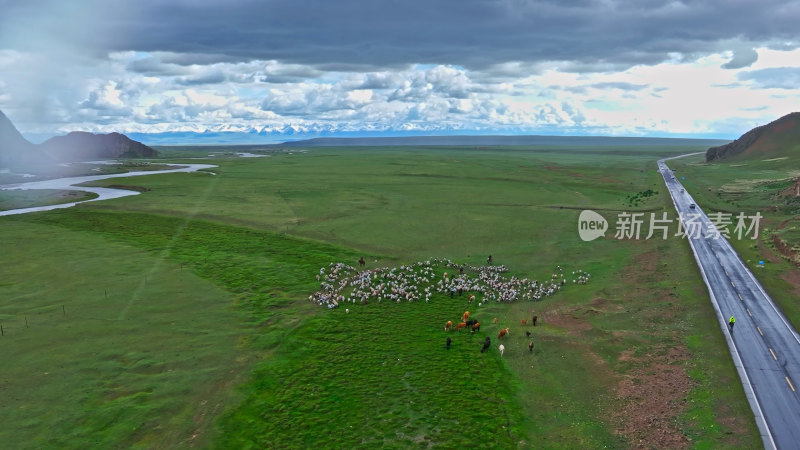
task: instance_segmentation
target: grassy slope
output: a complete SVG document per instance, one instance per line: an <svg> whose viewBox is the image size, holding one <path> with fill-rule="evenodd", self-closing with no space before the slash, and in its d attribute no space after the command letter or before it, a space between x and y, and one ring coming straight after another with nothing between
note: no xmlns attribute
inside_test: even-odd
<svg viewBox="0 0 800 450"><path fill-rule="evenodd" d="M422 444L453 446L493 445L506 448L515 446L525 436L521 412L514 399L513 386L495 351L478 353L486 332L454 334L452 349L445 350L442 317L456 317L466 308L464 299L435 298L428 304L389 304L352 307L349 315L342 309L306 321L284 341L276 357L260 365L255 373L255 382L247 391L248 399L222 422L226 432L221 442L227 448L301 447L368 448Z"/></svg>
<svg viewBox="0 0 800 450"><path fill-rule="evenodd" d="M732 160L743 161L789 157L791 158L796 156L800 150L800 116L795 114L790 117L784 117L782 122L774 125L768 130L755 142L741 154L735 156Z"/></svg>
<svg viewBox="0 0 800 450"><path fill-rule="evenodd" d="M0 289L0 316L4 329L0 358L4 362L0 383L3 400L0 406L0 441L9 448L76 447L103 447L138 444L175 443L192 435L196 429L209 426L199 415L230 401L230 389L224 389L229 370L242 368L235 355L238 329L234 312L230 308L232 295L194 274L139 248L114 243L85 230L68 231L59 226L4 220L4 255L0 264L3 280Z"/></svg>
<svg viewBox="0 0 800 450"><path fill-rule="evenodd" d="M535 273L540 269L549 270L564 250L544 244L553 243L573 247L579 243L571 226L578 214L573 210L558 210L559 206L605 208L623 208L619 194L640 189L635 185L658 188L657 180L645 174L647 159L641 156L543 153L518 150L495 151L479 150L423 150L319 149L312 156L296 155L257 160L245 159L232 160L216 171L223 175L209 182L205 174L185 174L170 178L157 176L136 178L152 188L148 199L127 198L101 207L156 212L176 211L199 217L273 229L408 259L419 259L444 253L480 264L491 253L503 254L503 263ZM206 200L201 204L185 203L185 195L175 192L187 186Z"/></svg>
<svg viewBox="0 0 800 450"><path fill-rule="evenodd" d="M168 217L72 210L12 217L4 224L4 238L25 243L3 260L2 317L8 344L3 350L3 361L20 360L4 381L15 401L3 403L3 439L15 447L48 445L81 446L89 442L99 446L133 445L170 446L193 441L208 442L211 420L231 401L232 387L260 350L280 341L284 332L298 320L296 307L287 318L279 314L290 298L312 289L310 273L318 266L353 255L342 249L251 230ZM256 324L268 319L278 326L255 335L247 322ZM252 342L252 347L243 352L244 342Z"/></svg>
<svg viewBox="0 0 800 450"><path fill-rule="evenodd" d="M12 220L8 223L33 223L80 237L123 242L126 250L109 251L114 259L146 250L145 256L166 258L174 268L181 262L235 299L241 321L216 321L220 333L243 334L238 346L197 346L195 352L233 352L245 366L251 358L267 356L241 390L245 402L225 415L218 443L236 446L323 442L333 445L404 445L424 441L456 446L466 435L479 437L478 444L518 445L521 438L545 447L589 447L634 445L635 434L621 438L613 432L627 420L613 414L632 402L615 394L621 380L653 382L644 375L669 347L684 346L691 356L671 363L692 378L691 394L673 399L690 405L670 420L674 429L705 444L750 447L759 443L734 374L685 244L671 241L624 242L611 239L582 243L575 232L578 210L558 207L622 208L628 194L650 188L662 191L654 172L654 152L610 154L458 150L434 151L325 149L309 154L223 161L217 176L186 174L137 178L137 184L153 189L145 195ZM355 260L357 254L318 243L288 239L241 225L308 236L407 261L434 255L480 264L489 252L516 272L547 277L556 263L591 271L594 280L539 304L492 305L480 313L513 328L503 361L494 354L482 359L469 342L482 336L459 336L451 353L442 351L441 323L460 313L463 306L441 298L430 305L368 305L347 316L307 305L303 299L313 287L311 275L331 259ZM517 323L534 305L544 323L534 331L538 350L531 356L519 350L528 346ZM148 444L135 433L121 434L107 442ZM640 207L659 209L667 206L663 192ZM27 224L3 235L12 242L24 238ZM155 339L160 329L139 327L133 331ZM229 223L231 227L196 221L199 217ZM197 390L209 389L209 380L196 380ZM358 412L354 405L369 405L371 414ZM190 427L178 418L173 432ZM144 401L142 408L158 411L153 401ZM258 242L278 243L272 253ZM123 414L118 418L128 425L138 421ZM57 295L51 292L43 297L52 305ZM172 314L187 317L178 303ZM725 432L735 429L738 434L733 440ZM61 263L73 258L63 253ZM635 358L620 358L627 351Z"/></svg>

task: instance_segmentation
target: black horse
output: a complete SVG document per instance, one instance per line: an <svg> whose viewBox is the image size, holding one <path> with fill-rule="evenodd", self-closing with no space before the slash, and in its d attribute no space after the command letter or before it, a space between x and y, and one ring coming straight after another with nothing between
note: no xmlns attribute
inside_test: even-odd
<svg viewBox="0 0 800 450"><path fill-rule="evenodd" d="M484 342L483 346L481 350L481 353L485 352L490 347L491 343L490 337L487 336Z"/></svg>

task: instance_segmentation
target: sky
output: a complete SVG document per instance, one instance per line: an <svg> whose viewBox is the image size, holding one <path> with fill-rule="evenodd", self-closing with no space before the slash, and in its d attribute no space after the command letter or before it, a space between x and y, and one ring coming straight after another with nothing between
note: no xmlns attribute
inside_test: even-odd
<svg viewBox="0 0 800 450"><path fill-rule="evenodd" d="M70 131L119 132L191 140L238 133L253 142L271 142L312 136L487 134L590 135L735 138L750 129L800 109L800 0L271 0L164 0L0 0L0 109L33 141Z"/></svg>

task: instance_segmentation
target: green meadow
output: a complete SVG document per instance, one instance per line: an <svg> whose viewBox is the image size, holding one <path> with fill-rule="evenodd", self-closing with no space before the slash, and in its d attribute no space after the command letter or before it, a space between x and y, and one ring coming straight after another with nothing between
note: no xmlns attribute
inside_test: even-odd
<svg viewBox="0 0 800 450"><path fill-rule="evenodd" d="M39 190L31 190L18 191L8 190L0 190L0 211L38 206L84 201L97 197L97 195L89 192L74 190L57 190L53 189L47 190L43 189Z"/></svg>
<svg viewBox="0 0 800 450"><path fill-rule="evenodd" d="M615 239L614 221L619 212L673 213L655 163L658 158L705 149L684 144L672 146L609 148L473 148L461 147L323 148L271 151L263 158L235 158L225 149L164 149L158 162L199 162L189 157L215 156L203 161L220 166L204 173L149 175L123 180L143 194L48 212L1 217L0 338L0 447L290 448L459 447L532 448L754 448L762 443L687 243L679 239ZM318 271L334 262L353 264L363 255L369 268L402 265L435 257L478 266L490 255L512 275L546 280L561 266L568 277L563 290L538 302L467 304L466 297L435 295L430 302L350 304L350 312L313 305L307 298L319 288ZM610 221L606 237L586 243L578 237L578 215L582 209L594 209ZM483 325L476 334L443 331L446 320L457 321L467 308ZM578 268L592 274L588 284L571 284L569 274ZM497 333L508 326L504 356L499 356ZM478 351L486 335L494 342L488 353ZM526 330L533 334L534 350L529 352ZM520 324L538 314L538 326ZM448 335L454 340L450 351L443 344Z"/></svg>

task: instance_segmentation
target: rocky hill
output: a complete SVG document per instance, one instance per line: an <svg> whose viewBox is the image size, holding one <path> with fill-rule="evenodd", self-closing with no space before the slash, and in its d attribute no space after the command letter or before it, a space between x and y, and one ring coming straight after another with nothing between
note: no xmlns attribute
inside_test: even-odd
<svg viewBox="0 0 800 450"><path fill-rule="evenodd" d="M95 134L84 132L72 132L64 136L57 136L39 145L32 144L23 137L8 118L0 110L0 168L37 165L55 162L71 162L98 159L111 159L153 157L157 156L157 151L139 142L130 139L124 135L118 133L102 134Z"/></svg>
<svg viewBox="0 0 800 450"><path fill-rule="evenodd" d="M113 159L153 157L157 156L157 152L153 149L120 133L100 134L94 134L86 132L71 132L67 135L54 137L41 144L41 150L57 159L67 156L71 160L85 160L111 158Z"/></svg>
<svg viewBox="0 0 800 450"><path fill-rule="evenodd" d="M706 162L735 157L744 159L751 155L758 158L784 156L793 149L800 147L800 112L793 112L768 124L752 129L733 142L721 146L709 148L706 153Z"/></svg>

